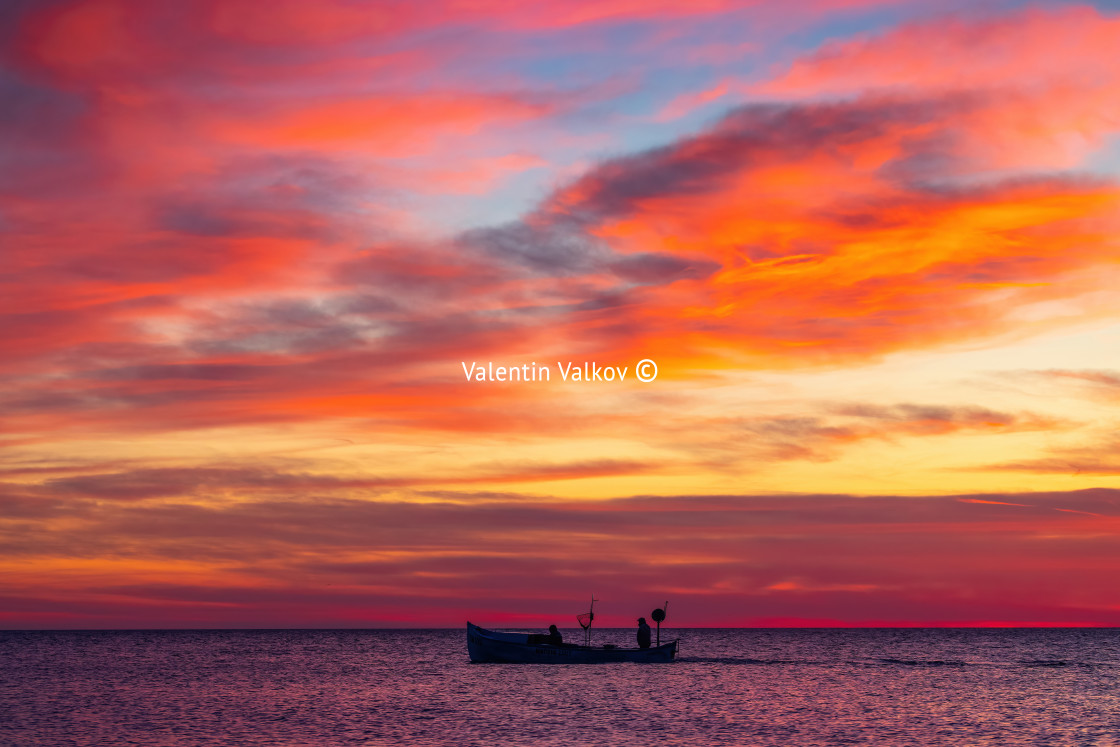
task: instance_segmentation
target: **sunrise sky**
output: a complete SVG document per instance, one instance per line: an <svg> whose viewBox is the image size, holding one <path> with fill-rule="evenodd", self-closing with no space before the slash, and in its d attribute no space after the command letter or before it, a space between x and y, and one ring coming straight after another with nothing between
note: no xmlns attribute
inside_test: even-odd
<svg viewBox="0 0 1120 747"><path fill-rule="evenodd" d="M204 1L6 2L0 26L0 628L299 627L573 625L594 592L601 625L625 625L670 599L669 625L1120 625L1120 64L1120 3L656 0ZM463 365L551 366L549 382L468 382ZM628 366L624 382L563 382L557 363ZM645 357L658 363L657 380L637 382L632 368Z"/></svg>

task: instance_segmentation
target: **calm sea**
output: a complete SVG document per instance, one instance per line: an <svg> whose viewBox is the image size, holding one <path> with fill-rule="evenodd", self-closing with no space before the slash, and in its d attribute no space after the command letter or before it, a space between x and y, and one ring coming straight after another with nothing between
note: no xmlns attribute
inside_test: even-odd
<svg viewBox="0 0 1120 747"><path fill-rule="evenodd" d="M664 632L681 638L681 659L673 664L529 665L469 664L463 630L393 631L228 631L0 632L0 745L246 745L597 745L781 745L1120 745L1120 630L817 630L697 629ZM597 631L595 642L629 644L631 631Z"/></svg>

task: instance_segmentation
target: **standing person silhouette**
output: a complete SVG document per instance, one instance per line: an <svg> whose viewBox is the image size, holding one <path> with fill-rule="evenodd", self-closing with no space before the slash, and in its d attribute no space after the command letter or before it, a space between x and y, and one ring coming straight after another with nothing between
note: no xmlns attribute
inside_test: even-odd
<svg viewBox="0 0 1120 747"><path fill-rule="evenodd" d="M644 617L640 617L638 620L637 640L639 648L644 649L648 649L651 644L651 630Z"/></svg>

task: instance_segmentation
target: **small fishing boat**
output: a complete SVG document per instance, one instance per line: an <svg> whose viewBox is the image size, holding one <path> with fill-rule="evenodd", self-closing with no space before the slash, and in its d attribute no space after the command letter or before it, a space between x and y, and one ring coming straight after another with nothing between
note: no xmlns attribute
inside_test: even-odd
<svg viewBox="0 0 1120 747"><path fill-rule="evenodd" d="M562 643L558 644L541 642L549 636L531 634L488 630L467 622L467 646L471 662L520 663L571 663L575 664L617 662L653 663L673 661L677 655L678 640L648 648L625 648L610 646L596 647Z"/></svg>

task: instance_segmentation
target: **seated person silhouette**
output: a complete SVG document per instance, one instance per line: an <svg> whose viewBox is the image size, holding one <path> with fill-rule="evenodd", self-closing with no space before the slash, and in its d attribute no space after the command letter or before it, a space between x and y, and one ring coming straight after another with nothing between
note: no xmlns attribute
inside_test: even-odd
<svg viewBox="0 0 1120 747"><path fill-rule="evenodd" d="M650 648L651 642L651 630L644 617L638 618L637 640L639 648L644 649Z"/></svg>
<svg viewBox="0 0 1120 747"><path fill-rule="evenodd" d="M562 636L555 624L549 626L549 632L546 634L533 634L529 635L528 642L532 644L546 644L559 646L563 644Z"/></svg>

